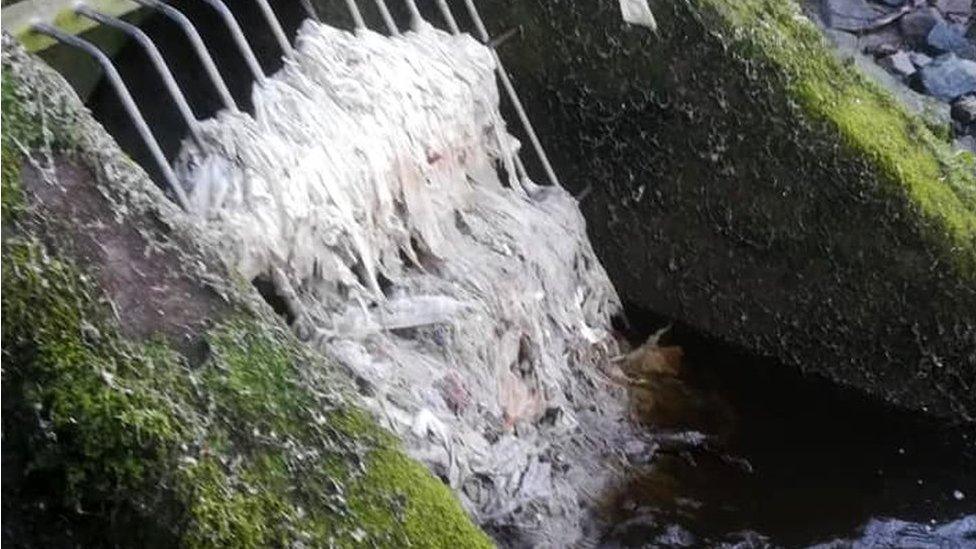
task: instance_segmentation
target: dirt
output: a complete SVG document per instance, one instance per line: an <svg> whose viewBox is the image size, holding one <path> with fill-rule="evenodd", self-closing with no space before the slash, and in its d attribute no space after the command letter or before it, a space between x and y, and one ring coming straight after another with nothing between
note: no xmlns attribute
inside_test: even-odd
<svg viewBox="0 0 976 549"><path fill-rule="evenodd" d="M22 183L40 218L72 225L76 229L62 232L68 235L76 257L97 272L99 285L106 292L124 335L139 341L162 336L185 355L192 364L199 364L206 356L206 348L199 334L203 333L203 319L218 320L230 309L215 291L184 274L179 268L181 257L172 243L149 240L131 220L121 221L110 217L111 208L105 206L106 199L99 191L92 172L63 154L53 153L52 168L57 174L56 179L46 178L38 162L26 162L22 174ZM159 234L166 234L165 226L158 219L142 219L140 223L155 224ZM48 179L58 182L52 186Z"/></svg>

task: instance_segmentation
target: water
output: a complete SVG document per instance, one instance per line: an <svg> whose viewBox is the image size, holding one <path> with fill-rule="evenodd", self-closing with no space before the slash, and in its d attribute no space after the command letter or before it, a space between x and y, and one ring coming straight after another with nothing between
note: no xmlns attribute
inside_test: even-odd
<svg viewBox="0 0 976 549"><path fill-rule="evenodd" d="M655 539L661 545L741 543L756 545L804 546L842 539L840 546L850 546L857 537L868 546L901 546L976 547L976 438L970 430L953 429L916 414L901 411L779 365L706 340L690 330L678 327L662 344L682 344L687 358L678 377L657 379L650 390L630 390L631 405L639 422L660 435L689 432L706 434L705 442L668 442L666 436L646 465L647 454L631 457L635 464L631 474L607 495L603 512L612 526L604 540L608 545L639 546ZM937 533L937 526L963 519ZM912 537L894 535L907 530ZM657 405L646 404L652 396Z"/></svg>

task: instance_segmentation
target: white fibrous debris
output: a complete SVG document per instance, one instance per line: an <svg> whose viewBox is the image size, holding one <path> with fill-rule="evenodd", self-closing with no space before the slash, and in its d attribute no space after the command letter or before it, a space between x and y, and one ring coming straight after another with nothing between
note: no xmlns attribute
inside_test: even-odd
<svg viewBox="0 0 976 549"><path fill-rule="evenodd" d="M354 34L309 21L300 29L295 52L281 71L254 89L255 115L223 113L203 125L203 145L186 144L176 170L186 186L192 208L220 243L226 259L247 277L270 280L293 314L296 333L347 368L356 378L366 406L403 439L408 450L452 486L474 517L490 529L514 529L527 542L560 545L580 539L585 491L595 489L596 439L614 445L596 424L615 424L625 413L599 368L616 351L609 320L619 307L616 293L586 238L585 225L574 198L560 188L538 186L510 170L520 143L508 134L500 117L492 53L467 35L453 36L428 26L392 38L364 30Z"/></svg>

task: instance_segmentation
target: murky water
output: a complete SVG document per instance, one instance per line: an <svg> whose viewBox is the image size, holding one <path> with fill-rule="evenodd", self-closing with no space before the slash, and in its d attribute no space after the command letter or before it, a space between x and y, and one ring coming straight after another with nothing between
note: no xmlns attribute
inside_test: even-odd
<svg viewBox="0 0 976 549"><path fill-rule="evenodd" d="M661 343L682 346L686 356L679 374L651 377L645 385L630 390L634 418L658 435L657 447L629 449L632 474L606 497L604 514L612 526L603 540L604 545L629 547L722 545L791 547L830 543L834 546L941 547L976 547L976 436L969 430L952 429L917 415L898 410L783 367L710 342L678 326ZM635 331L646 335L648 326L637 326Z"/></svg>

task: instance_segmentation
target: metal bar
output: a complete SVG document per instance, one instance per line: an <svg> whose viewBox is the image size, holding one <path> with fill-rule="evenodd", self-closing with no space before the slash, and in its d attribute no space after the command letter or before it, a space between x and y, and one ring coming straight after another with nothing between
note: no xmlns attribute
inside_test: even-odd
<svg viewBox="0 0 976 549"><path fill-rule="evenodd" d="M541 144L509 77L496 51L492 48L492 54L496 61L498 74L507 93L542 165L551 184L560 186L558 179ZM472 0L464 0L468 11L479 33L481 40L488 45L491 39L483 22Z"/></svg>
<svg viewBox="0 0 976 549"><path fill-rule="evenodd" d="M312 5L310 0L300 0L301 5L305 11L309 18L317 22L320 22L320 18L318 14Z"/></svg>
<svg viewBox="0 0 976 549"><path fill-rule="evenodd" d="M415 0L405 0L407 6L411 16L411 26L415 31L424 21L420 12L416 4Z"/></svg>
<svg viewBox="0 0 976 549"><path fill-rule="evenodd" d="M138 43L145 51L161 77L168 92L175 103L194 140L199 144L201 141L199 131L199 123L173 75L158 49L149 37L138 27L114 17L103 14L84 5L80 5L75 8L77 14L102 24L116 29L129 36Z"/></svg>
<svg viewBox="0 0 976 549"><path fill-rule="evenodd" d="M237 105L206 46L198 32L190 20L183 13L159 0L133 0L141 5L158 11L181 27L199 58L209 78L215 87L225 107L232 111L238 111Z"/></svg>
<svg viewBox="0 0 976 549"><path fill-rule="evenodd" d="M364 20L358 6L354 0L346 0L347 7L354 21L354 25L357 30L366 28Z"/></svg>
<svg viewBox="0 0 976 549"><path fill-rule="evenodd" d="M384 0L375 0L376 5L391 36L399 36L400 32L396 25L396 24L392 17Z"/></svg>
<svg viewBox="0 0 976 549"><path fill-rule="evenodd" d="M446 1L447 0L437 0L438 7L450 31L454 34L460 34L460 29Z"/></svg>
<svg viewBox="0 0 976 549"><path fill-rule="evenodd" d="M272 30L285 56L289 57L293 55L293 48L276 15L267 0L255 0Z"/></svg>
<svg viewBox="0 0 976 549"><path fill-rule="evenodd" d="M517 155L506 154L504 150L503 134L502 129L503 122L500 116L495 116L493 122L494 133L509 179L510 185L516 182L519 184L519 189L525 193L525 189L521 184L521 179L512 158L514 155L517 160ZM437 0L438 7L442 14L450 29L452 34L456 35L460 35L460 29L446 0Z"/></svg>
<svg viewBox="0 0 976 549"><path fill-rule="evenodd" d="M222 0L202 0L218 12L223 21L230 31L234 40L244 57L246 62L255 78L259 83L263 83L266 78L265 74L259 63L242 30L236 20L232 12Z"/></svg>
<svg viewBox="0 0 976 549"><path fill-rule="evenodd" d="M519 179L523 181L528 180L528 174L521 160L519 155L514 155L514 161L516 169Z"/></svg>
<svg viewBox="0 0 976 549"><path fill-rule="evenodd" d="M51 25L41 23L34 26L33 30L66 44L75 47L84 51L96 59L111 84L115 89L121 100L125 109L135 124L136 128L150 151L168 184L176 196L178 204L186 211L189 204L186 195L159 145L117 71L108 56L92 44L84 40L60 31Z"/></svg>
<svg viewBox="0 0 976 549"><path fill-rule="evenodd" d="M492 39L487 45L492 48L496 49L517 34L521 32L522 27L520 26L509 29L500 35Z"/></svg>

